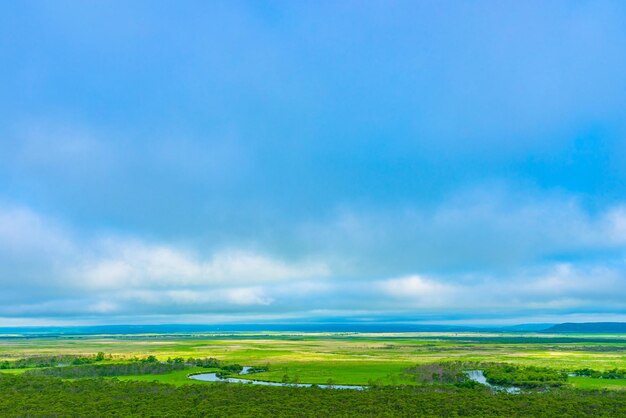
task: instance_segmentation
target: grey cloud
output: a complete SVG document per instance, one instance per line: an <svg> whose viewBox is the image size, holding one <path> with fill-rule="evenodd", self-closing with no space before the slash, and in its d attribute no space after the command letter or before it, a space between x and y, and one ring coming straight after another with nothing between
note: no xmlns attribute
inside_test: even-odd
<svg viewBox="0 0 626 418"><path fill-rule="evenodd" d="M310 249L318 249L331 259L335 253L340 254L344 261L346 274L352 273L358 276L402 275L417 272L447 273L457 271L501 271L509 273L513 270L554 258L585 258L585 254L603 254L610 258L626 250L626 235L624 225L626 218L626 206L619 204L593 212L585 209L581 201L573 196L563 196L527 191L512 191L508 188L486 186L460 192L431 209L411 207L375 210L352 208L339 211L338 215L325 223L309 223L300 230L302 238L310 243Z"/></svg>
<svg viewBox="0 0 626 418"><path fill-rule="evenodd" d="M253 249L228 247L207 251L192 245L110 235L77 236L70 228L25 208L5 206L0 214L0 257L10 261L0 267L4 288L1 317L88 318L135 315L142 319L155 315L230 315L234 318L249 313L306 317L326 312L347 316L360 312L375 315L415 315L423 317L478 317L497 310L513 317L524 310L528 313L586 312L601 303L604 311L617 313L625 308L621 296L626 288L626 218L623 206L617 205L596 213L586 211L576 199L541 198L508 192L480 193L462 192L433 211L411 209L390 213L345 212L324 227L314 223L299 228L290 239L300 240L298 252L262 251L265 242L258 240ZM559 260L555 255L594 251L602 257ZM14 253L19 250L24 263L17 262Z"/></svg>

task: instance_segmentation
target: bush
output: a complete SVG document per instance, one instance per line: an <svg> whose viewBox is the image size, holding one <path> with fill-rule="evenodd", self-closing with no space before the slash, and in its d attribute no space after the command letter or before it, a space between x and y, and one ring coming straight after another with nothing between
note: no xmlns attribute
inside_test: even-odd
<svg viewBox="0 0 626 418"><path fill-rule="evenodd" d="M567 380L567 373L557 370L551 368L530 366L523 367L509 364L490 364L484 368L484 374L487 380L491 384L501 386L515 386L525 388L556 387L562 386Z"/></svg>

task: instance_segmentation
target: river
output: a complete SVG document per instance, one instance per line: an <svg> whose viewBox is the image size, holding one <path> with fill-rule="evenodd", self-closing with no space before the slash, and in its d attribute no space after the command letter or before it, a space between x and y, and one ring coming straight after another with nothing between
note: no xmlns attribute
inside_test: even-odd
<svg viewBox="0 0 626 418"><path fill-rule="evenodd" d="M313 387L315 384L301 383L289 383L273 382L249 379L228 377L224 378L218 377L216 373L201 373L199 374L194 374L189 376L190 379L211 382L219 382L238 383L270 386L293 387ZM317 384L317 387L325 389L340 389L363 390L366 386L352 385L339 385ZM246 375L251 367L248 366L244 367L239 375Z"/></svg>
<svg viewBox="0 0 626 418"><path fill-rule="evenodd" d="M215 372L212 373L202 373L190 375L190 379L209 382L220 382L248 384L268 386L291 387L311 387L316 386L325 389L340 389L363 390L367 386L353 385L337 385L301 383L287 383L266 381L231 377L218 377ZM487 380L482 370L471 370L465 372L469 379L477 382L498 391L503 391L512 394L517 394L522 391L517 387L504 387L490 384ZM249 374L250 367L246 365L238 375L244 375Z"/></svg>
<svg viewBox="0 0 626 418"><path fill-rule="evenodd" d="M489 383L484 375L483 370L470 370L465 372L469 379L479 383L487 386L495 390L500 391L504 391L513 394L517 394L521 392L520 388L516 387L505 387L501 386L493 385Z"/></svg>

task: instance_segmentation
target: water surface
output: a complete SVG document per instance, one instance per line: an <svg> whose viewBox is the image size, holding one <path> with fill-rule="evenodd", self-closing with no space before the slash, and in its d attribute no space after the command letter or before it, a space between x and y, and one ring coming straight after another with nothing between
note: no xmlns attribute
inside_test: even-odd
<svg viewBox="0 0 626 418"><path fill-rule="evenodd" d="M502 391L513 394L517 394L521 392L520 388L516 387L505 387L501 386L493 385L489 383L484 375L483 370L470 370L465 372L469 379L481 384L485 385L495 390Z"/></svg>
<svg viewBox="0 0 626 418"><path fill-rule="evenodd" d="M222 378L218 377L216 373L202 373L198 374L190 375L189 378L195 380L211 382L216 382L239 383L269 386L292 387L311 387L316 386L325 389L342 389L363 390L366 386L352 385L335 385L321 384L317 385L306 383L286 383L265 381L230 377ZM251 367L247 366L242 369L240 375L248 374Z"/></svg>

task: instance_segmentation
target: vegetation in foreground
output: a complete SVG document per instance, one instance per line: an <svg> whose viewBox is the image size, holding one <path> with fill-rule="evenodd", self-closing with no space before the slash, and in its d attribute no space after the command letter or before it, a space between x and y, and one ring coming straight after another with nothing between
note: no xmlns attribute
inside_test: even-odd
<svg viewBox="0 0 626 418"><path fill-rule="evenodd" d="M94 360L94 353L106 353L105 363L134 361L151 355L162 361L172 358L217 358L227 364L238 364L248 366L270 366L269 370L258 373L258 379L278 382L297 379L302 382L324 384L331 378L337 384L366 385L372 382L381 385L416 384L415 378L407 375L405 371L418 365L449 362L505 363L522 367L548 367L570 373L587 368L601 372L626 369L626 337L621 335L568 335L530 334L434 333L365 334L361 333L232 333L228 334L160 334L140 335L0 338L0 362L6 361L12 364L25 358L48 356L75 356ZM158 376L160 381L178 384L187 383L174 372ZM616 388L615 382L626 382L626 379L593 379L599 387ZM581 379L570 379L570 383L579 386ZM1 372L26 369L6 369Z"/></svg>
<svg viewBox="0 0 626 418"><path fill-rule="evenodd" d="M114 379L84 379L67 381L53 378L6 374L0 376L0 415L4 417L33 416L117 416L124 417L147 416L216 416L339 417L372 416L380 417L483 416L515 417L520 416L553 417L581 416L586 415L611 417L626 416L626 393L612 391L554 391L547 393L533 393L510 395L483 390L430 386L376 388L364 391L316 389L287 387L268 387L240 384L217 384L176 386L150 382L125 382Z"/></svg>
<svg viewBox="0 0 626 418"><path fill-rule="evenodd" d="M626 340L621 336L577 336L454 334L391 335L335 334L314 335L306 334L169 336L164 335L105 337L0 339L0 416L226 416L282 416L517 416L625 416L626 391L614 389L626 389ZM211 371L225 377L239 373L243 366L253 366L254 379L291 383L356 384L369 386L365 391L312 389L288 387L270 388L250 385L216 384L188 379L189 374ZM489 383L499 386L522 388L523 394L515 395L494 392L469 379L465 370L482 370Z"/></svg>

